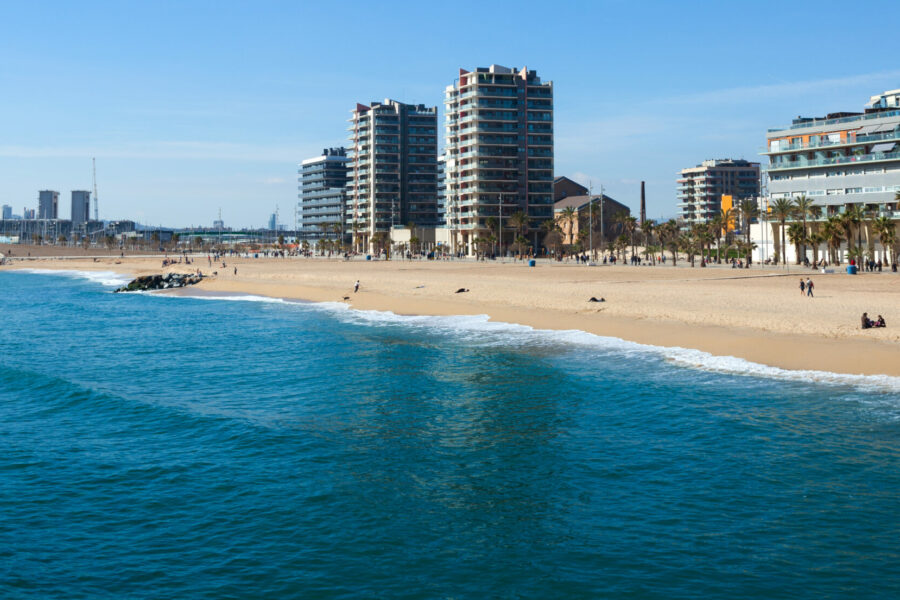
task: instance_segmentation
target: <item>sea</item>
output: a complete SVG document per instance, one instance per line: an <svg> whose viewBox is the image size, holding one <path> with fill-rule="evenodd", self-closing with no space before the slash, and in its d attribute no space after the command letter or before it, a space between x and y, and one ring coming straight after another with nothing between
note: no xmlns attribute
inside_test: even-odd
<svg viewBox="0 0 900 600"><path fill-rule="evenodd" d="M341 304L306 303L239 295L180 297L152 293L112 294L126 279L110 272L0 272L0 599L442 598L900 598L900 379L786 371L690 350L646 346L574 331L553 332L488 321L485 316L419 317L353 310Z"/></svg>

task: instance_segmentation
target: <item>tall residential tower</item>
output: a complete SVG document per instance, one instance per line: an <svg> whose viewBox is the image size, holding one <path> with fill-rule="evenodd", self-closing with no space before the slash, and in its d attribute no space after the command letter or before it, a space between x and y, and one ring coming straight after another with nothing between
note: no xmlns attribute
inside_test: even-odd
<svg viewBox="0 0 900 600"><path fill-rule="evenodd" d="M520 211L528 217L530 229L536 231L542 221L553 218L553 82L542 82L535 71L492 65L473 71L460 70L458 80L445 90L446 136L446 221L459 248L471 254L475 251L473 240L488 233L490 216L502 222L502 230L509 230L507 218ZM514 240L511 232L503 241L504 249Z"/></svg>
<svg viewBox="0 0 900 600"><path fill-rule="evenodd" d="M87 223L90 219L91 197L91 191L71 191L71 217L72 225L75 226Z"/></svg>
<svg viewBox="0 0 900 600"><path fill-rule="evenodd" d="M746 160L717 159L704 161L699 166L682 170L677 181L678 185L677 196L684 220L689 223L705 223L721 213L723 195L731 196L735 203L742 199L758 197L760 190L760 165Z"/></svg>
<svg viewBox="0 0 900 600"><path fill-rule="evenodd" d="M353 234L353 243L359 249L368 248L374 236L380 233L389 234L391 227L412 224L432 227L437 225L437 107L404 104L391 99L366 105L358 104L352 112L349 129L351 146L347 190L347 224Z"/></svg>
<svg viewBox="0 0 900 600"><path fill-rule="evenodd" d="M326 233L333 234L336 227L342 235L346 230L345 226L346 214L347 154L344 147L323 149L322 155L302 161L299 171L300 192L297 215L298 219L297 225L300 236L305 239L316 239L324 237ZM334 235L328 235L332 240Z"/></svg>

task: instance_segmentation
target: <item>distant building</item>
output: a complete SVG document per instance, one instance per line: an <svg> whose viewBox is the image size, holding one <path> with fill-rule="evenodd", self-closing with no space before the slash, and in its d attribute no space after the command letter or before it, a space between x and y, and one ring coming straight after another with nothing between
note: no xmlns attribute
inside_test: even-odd
<svg viewBox="0 0 900 600"><path fill-rule="evenodd" d="M39 196L38 219L58 219L58 206L59 192L46 190L39 192Z"/></svg>
<svg viewBox="0 0 900 600"><path fill-rule="evenodd" d="M23 219L28 220L34 220L36 217L36 213L35 209L31 209L25 208L23 210Z"/></svg>
<svg viewBox="0 0 900 600"><path fill-rule="evenodd" d="M350 120L351 159L348 172L347 196L348 208L347 223L353 231L353 244L359 248L367 247L376 233L388 233L392 227L410 224L429 227L437 226L437 107L406 104L389 99L367 105L357 104Z"/></svg>
<svg viewBox="0 0 900 600"><path fill-rule="evenodd" d="M275 230L277 227L277 215L276 213L272 213L269 218L268 223L268 229L271 230Z"/></svg>
<svg viewBox="0 0 900 600"><path fill-rule="evenodd" d="M583 220L585 225L591 216L597 220L595 231L594 247L598 248L601 241L610 242L621 233L621 224L616 217L623 215L630 215L630 208L606 195L596 195L570 195L556 202L554 206L554 216L563 234L565 244L574 244L578 239ZM574 210L575 219L569 220L564 217L566 211L570 208ZM602 237L600 233L600 209L602 205Z"/></svg>
<svg viewBox="0 0 900 600"><path fill-rule="evenodd" d="M585 196L589 194L588 188L564 176L555 177L553 184L553 191L554 203L567 197L572 196Z"/></svg>
<svg viewBox="0 0 900 600"><path fill-rule="evenodd" d="M12 207L8 205L3 205L2 208L2 219L4 220L8 220L12 219Z"/></svg>
<svg viewBox="0 0 900 600"><path fill-rule="evenodd" d="M91 202L90 197L91 193L88 191L71 191L71 217L72 225L75 226L87 223L90 219L90 214Z"/></svg>
<svg viewBox="0 0 900 600"><path fill-rule="evenodd" d="M214 220L213 223L212 228L215 230L221 230L225 229L224 221L222 220Z"/></svg>
<svg viewBox="0 0 900 600"><path fill-rule="evenodd" d="M307 239L317 239L323 237L323 229L327 225L332 226L339 225L342 232L346 231L347 200L346 195L348 159L346 149L342 147L324 149L321 155L301 162L298 173L298 179L300 192L297 213L297 227L301 237Z"/></svg>
<svg viewBox="0 0 900 600"><path fill-rule="evenodd" d="M760 190L760 164L743 160L723 159L705 160L695 167L684 169L679 174L677 196L683 219L688 223L705 223L722 213L722 195L731 196L735 205L739 204L742 199L758 197Z"/></svg>
<svg viewBox="0 0 900 600"><path fill-rule="evenodd" d="M530 230L537 232L542 222L553 218L553 83L541 81L536 71L492 65L469 71L460 68L457 81L445 89L447 207L449 226L455 233L457 245L471 255L475 250L473 240L489 234L489 217L504 218L520 212L528 217ZM509 236L506 242L512 242L515 236Z"/></svg>

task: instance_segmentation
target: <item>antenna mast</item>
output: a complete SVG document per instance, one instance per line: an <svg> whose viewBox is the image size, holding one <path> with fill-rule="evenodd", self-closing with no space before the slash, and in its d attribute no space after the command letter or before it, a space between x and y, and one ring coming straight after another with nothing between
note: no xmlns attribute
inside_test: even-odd
<svg viewBox="0 0 900 600"><path fill-rule="evenodd" d="M92 158L93 183L94 205L94 220L99 222L99 203L96 180L96 165L95 158Z"/></svg>

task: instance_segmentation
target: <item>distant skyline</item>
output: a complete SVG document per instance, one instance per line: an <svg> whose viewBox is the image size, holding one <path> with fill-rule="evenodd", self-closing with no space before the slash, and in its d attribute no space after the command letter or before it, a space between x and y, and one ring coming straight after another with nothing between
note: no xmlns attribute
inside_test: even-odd
<svg viewBox="0 0 900 600"><path fill-rule="evenodd" d="M533 69L555 85L555 172L592 185L637 211L641 180L647 180L648 217L675 216L677 171L712 158L740 158L767 163L759 154L768 128L788 125L793 117L862 110L869 96L900 87L900 65L891 51L877 48L883 37L872 27L839 28L847 3L606 2L455 2L451 8L444 3L394 2L386 10L356 11L357 3L235 2L74 3L60 2L7 3L0 12L0 204L35 209L41 188L60 191L60 214L69 214L70 190L91 189L91 157L96 157L101 219L131 218L148 224L211 226L221 208L226 226L263 226L278 205L283 223L292 224L297 195L297 164L326 148L345 144L350 111L356 104L389 98L438 106L443 117L443 92L461 69L498 64ZM897 2L868 2L861 15L887 25L900 16Z"/></svg>

